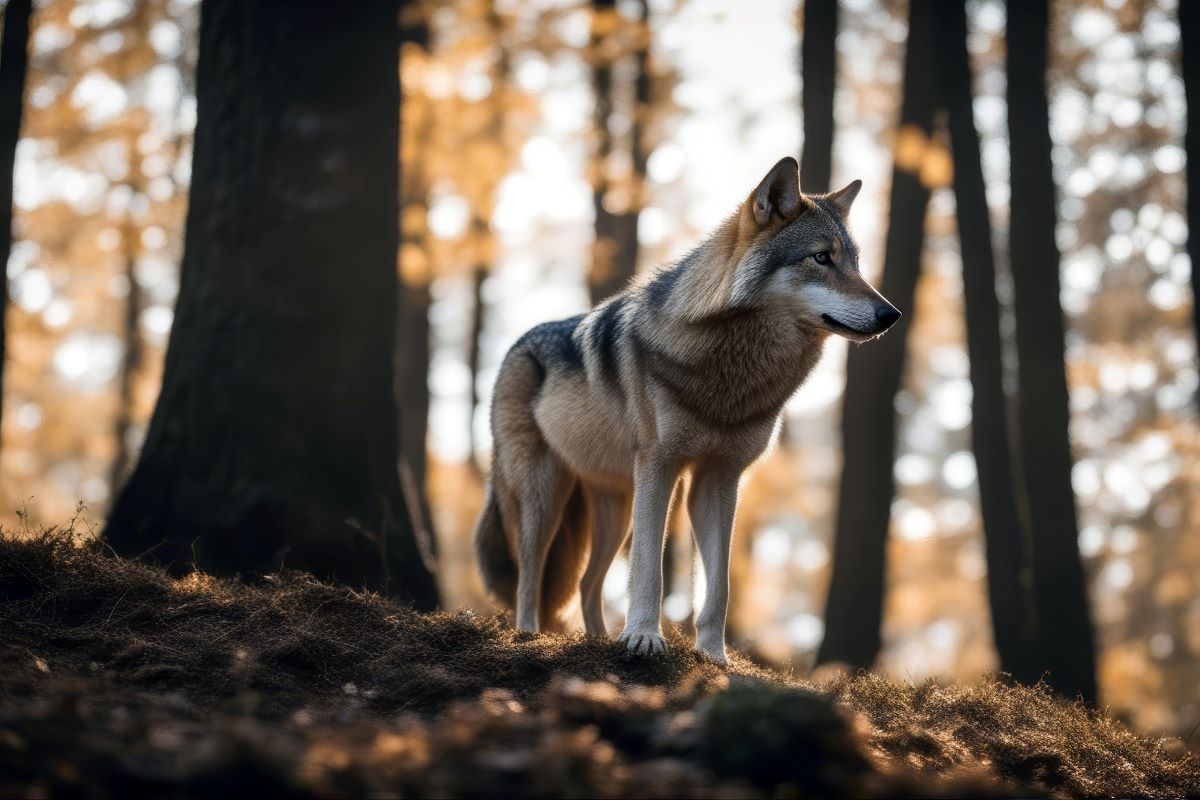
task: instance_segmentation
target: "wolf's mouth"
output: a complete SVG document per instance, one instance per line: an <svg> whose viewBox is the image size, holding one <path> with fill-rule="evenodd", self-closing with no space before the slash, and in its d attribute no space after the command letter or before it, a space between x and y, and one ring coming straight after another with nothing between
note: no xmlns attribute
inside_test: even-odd
<svg viewBox="0 0 1200 800"><path fill-rule="evenodd" d="M827 314L822 314L822 319L832 327L858 336L870 336L873 332L864 331L851 327L833 318Z"/></svg>

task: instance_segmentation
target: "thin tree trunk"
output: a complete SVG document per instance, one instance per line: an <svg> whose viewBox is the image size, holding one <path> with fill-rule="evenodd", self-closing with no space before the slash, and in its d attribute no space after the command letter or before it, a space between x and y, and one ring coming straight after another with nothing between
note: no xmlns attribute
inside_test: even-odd
<svg viewBox="0 0 1200 800"><path fill-rule="evenodd" d="M1200 11L1194 1L1180 0L1178 12L1179 16L1182 70L1187 108L1185 140L1186 162L1188 239L1187 250L1192 267L1191 280L1193 291L1193 309L1194 329L1200 341ZM1196 401L1200 405L1200 392L1196 393Z"/></svg>
<svg viewBox="0 0 1200 800"><path fill-rule="evenodd" d="M126 209L121 237L128 290L123 320L124 350L119 376L118 401L114 431L116 453L110 472L110 496L115 496L124 484L133 466L134 452L130 444L131 432L135 426L136 385L145 350L139 324L143 306L141 293L136 274L139 249L138 244L139 232L131 205ZM126 32L124 40L125 51L118 79L127 84L133 81L131 53L140 42L137 37L147 35L149 6L142 2L127 22L133 33ZM126 186L130 191L130 198L136 198L143 190L143 176L136 144L136 131L130 130L126 136L125 147L128 166Z"/></svg>
<svg viewBox="0 0 1200 800"><path fill-rule="evenodd" d="M837 59L836 42L838 26L838 0L805 0L803 7L803 24L801 54L802 104L804 140L800 174L802 190L808 194L830 192L834 130L834 103Z"/></svg>
<svg viewBox="0 0 1200 800"><path fill-rule="evenodd" d="M115 427L116 454L110 476L111 491L114 495L123 485L133 465L133 453L129 440L135 423L136 387L137 375L141 367L144 349L139 322L142 309L141 292L136 277L137 249L133 239L138 234L131 220L126 223L122 236L128 285L128 292L123 320L125 346L119 380L117 417ZM133 162L136 158L136 151L131 142L129 149L131 162L130 171L136 169Z"/></svg>
<svg viewBox="0 0 1200 800"><path fill-rule="evenodd" d="M893 171L884 273L879 291L907 314L887 335L865 347L852 347L849 353L842 425L844 459L839 491L830 588L826 608L826 632L818 653L818 663L841 662L864 668L873 663L880 649L886 542L894 487L893 470L896 429L894 399L901 382L924 238L925 220L930 191L920 180L917 166L897 164ZM933 62L935 11L932 0L915 0L911 5L899 136L931 136L934 111Z"/></svg>
<svg viewBox="0 0 1200 800"><path fill-rule="evenodd" d="M470 377L470 408L468 416L469 466L481 480L483 476L479 458L480 448L474 422L475 414L480 402L479 371L482 365L481 359L482 335L485 323L485 305L483 301L483 286L492 268L490 261L495 252L494 239L489 223L494 209L490 196L487 201L480 201L474 212L472 234L475 238L477 257L472 273L472 301L467 358ZM508 158L508 145L505 126L506 119L504 102L510 75L510 58L504 30L504 22L493 4L489 4L487 18L490 32L499 51L494 71L493 92L490 105L489 136L501 145L502 151Z"/></svg>
<svg viewBox="0 0 1200 800"><path fill-rule="evenodd" d="M429 406L428 376L430 361L430 328L428 318L430 306L430 287L427 281L413 282L402 277L400 281L396 345L397 411L399 422L400 462L401 477L413 506L414 524L419 524L418 539L436 553L432 513L428 502L427 485L428 472L427 441Z"/></svg>
<svg viewBox="0 0 1200 800"><path fill-rule="evenodd" d="M482 294L483 285L487 278L488 272L486 265L478 265L472 272L472 292L473 302L471 314L468 348L468 368L471 382L470 389L470 413L468 417L470 450L469 463L473 470L480 471L478 456L480 449L475 431L474 416L480 402L479 383L479 372L481 365L481 340L484 324L484 314L485 310Z"/></svg>
<svg viewBox="0 0 1200 800"><path fill-rule="evenodd" d="M419 541L434 555L437 551L432 512L428 498L427 434L430 403L428 381L431 353L429 313L431 303L430 284L433 276L426 270L417 277L401 272L398 288L398 320L395 352L397 385L396 390L400 448L400 471ZM400 53L410 45L428 51L430 46L429 29L416 4L406 4L406 12L401 19ZM427 200L428 180L415 164L401 183L401 209L414 205L424 208ZM418 144L423 147L428 141L429 117L417 132ZM412 241L413 232L401 230L405 247L423 247L422 241ZM403 114L403 96L401 92L399 111Z"/></svg>
<svg viewBox="0 0 1200 800"><path fill-rule="evenodd" d="M1003 386L1003 346L1000 331L1000 308L996 292L996 270L978 135L974 123L971 67L968 48L965 0L956 0L939 5L937 58L944 104L947 109L953 156L957 221L962 259L967 340L972 388L972 445L976 461L987 558L988 591L996 646L1002 669L1024 683L1036 683L1041 674L1034 652L1034 623L1028 541L1019 514L1008 425L1008 408Z"/></svg>
<svg viewBox="0 0 1200 800"><path fill-rule="evenodd" d="M3 369L6 351L6 332L5 317L9 299L8 281L4 274L11 252L13 237L13 180L16 149L20 135L28 59L28 50L32 0L9 0L4 12L2 40L0 40L0 175L6 176L0 183L0 388L3 384Z"/></svg>
<svg viewBox="0 0 1200 800"><path fill-rule="evenodd" d="M1048 9L1046 0L1008 2L1008 52L1021 57L1007 59L1007 94L1012 167L1011 180L1010 257L1014 288L1019 389L1018 414L1020 429L1019 456L1026 496L1033 549L1033 572L1037 614L1037 652L1047 670L1047 683L1062 694L1096 702L1094 649L1087 590L1077 543L1078 528L1071 476L1068 391L1064 359L1064 326L1060 300L1059 253L1056 242L1056 188L1053 182L1046 87Z"/></svg>
<svg viewBox="0 0 1200 800"><path fill-rule="evenodd" d="M147 552L179 571L188 561L217 574L274 571L282 565L392 594L427 609L437 605L436 584L416 539L399 477L393 349L396 320L398 221L398 28L396 3L330 4L314 0L211 0L202 6L197 87L198 115L181 284L160 394L140 461L113 508L106 533L116 549L131 557Z"/></svg>
<svg viewBox="0 0 1200 800"><path fill-rule="evenodd" d="M593 47L597 60L593 73L593 84L595 96L595 123L599 139L596 161L596 181L594 189L595 241L589 286L592 303L597 304L623 288L636 272L638 253L638 221L647 160L643 140L644 128L650 97L650 78L648 70L649 36L645 37L636 54L635 96L630 137L634 197L629 198L629 207L619 212L612 212L605 207L605 198L610 189L606 174L606 165L616 146L609 124L614 108L613 66L602 51L603 34L593 32ZM603 19L616 17L615 0L594 0L593 9L601 26L607 24ZM647 0L640 0L642 25L649 25Z"/></svg>

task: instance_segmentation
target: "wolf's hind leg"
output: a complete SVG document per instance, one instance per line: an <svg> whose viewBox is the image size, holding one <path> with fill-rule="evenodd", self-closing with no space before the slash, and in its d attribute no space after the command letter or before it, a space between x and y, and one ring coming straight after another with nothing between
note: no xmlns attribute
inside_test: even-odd
<svg viewBox="0 0 1200 800"><path fill-rule="evenodd" d="M725 632L729 590L729 562L734 518L736 509L739 473L730 470L702 469L695 474L689 497L689 513L705 576L706 586L705 602L696 620L696 650L723 665L726 661Z"/></svg>
<svg viewBox="0 0 1200 800"><path fill-rule="evenodd" d="M602 636L607 634L603 609L603 582L613 560L625 540L628 531L630 500L625 492L607 489L589 489L592 513L591 536L591 547L588 563L580 584L582 608L586 631L590 636Z"/></svg>
<svg viewBox="0 0 1200 800"><path fill-rule="evenodd" d="M516 603L516 624L520 631L539 631L543 621L539 619L542 579L550 547L559 528L564 508L574 485L575 477L553 454L544 450L531 464L520 490L520 525L518 533L518 564L519 568Z"/></svg>

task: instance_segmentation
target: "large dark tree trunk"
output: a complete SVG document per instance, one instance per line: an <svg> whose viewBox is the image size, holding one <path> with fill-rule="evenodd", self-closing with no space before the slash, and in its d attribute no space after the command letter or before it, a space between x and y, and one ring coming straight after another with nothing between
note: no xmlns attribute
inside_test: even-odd
<svg viewBox="0 0 1200 800"><path fill-rule="evenodd" d="M203 5L197 73L198 116L181 285L160 395L140 461L110 516L107 534L118 551L131 556L147 552L178 569L188 562L215 573L272 571L282 566L381 590L431 609L437 602L436 585L417 544L398 476L393 357L397 291L398 197L398 31L396 3L333 4L312 0L211 0Z"/></svg>
<svg viewBox="0 0 1200 800"><path fill-rule="evenodd" d="M879 651L885 576L885 550L894 485L893 474L896 427L894 400L902 378L916 284L919 276L929 190L918 176L920 165L897 163L893 172L884 272L879 291L908 315L878 341L862 347L852 347L849 353L842 425L844 459L839 493L830 589L826 609L826 633L818 653L818 663L837 662L864 667L871 665ZM922 136L927 143L931 135L934 109L933 68L935 10L933 0L914 0L910 8L910 27L906 53L900 128L901 137Z"/></svg>
<svg viewBox="0 0 1200 800"><path fill-rule="evenodd" d="M4 12L2 40L0 40L0 176L6 176L0 182L0 388L3 384L3 368L6 353L5 318L9 297L8 282L3 272L10 256L13 238L13 178L16 149L20 135L28 59L28 49L32 0L9 0Z"/></svg>
<svg viewBox="0 0 1200 800"><path fill-rule="evenodd" d="M978 135L974 124L972 82L964 0L955 0L939 5L937 54L943 104L947 111L953 156L957 221L962 258L966 327L972 389L972 445L977 466L982 517L986 543L988 588L995 642L1002 669L1024 683L1036 683L1042 674L1034 652L1034 624L1028 543L1019 512L1010 443L1008 408L1003 385L1003 347L1000 331L1000 308L996 292L996 271Z"/></svg>
<svg viewBox="0 0 1200 800"><path fill-rule="evenodd" d="M645 37L635 56L636 60L633 118L629 135L635 197L629 198L628 207L616 212L607 209L605 199L610 189L605 167L617 144L611 132L610 119L614 111L614 92L612 63L604 47L604 31L616 17L615 0L593 0L593 10L597 23L593 36L593 55L597 60L593 70L593 85L595 97L595 124L598 136L598 146L595 159L596 171L594 188L595 242L589 280L591 303L597 304L623 288L636 272L638 252L638 218L646 167L646 155L643 141L644 125L650 98L650 78L648 70L649 36ZM647 0L641 0L642 25L649 25Z"/></svg>
<svg viewBox="0 0 1200 800"><path fill-rule="evenodd" d="M1186 162L1188 239L1187 250L1192 267L1191 280L1193 291L1193 316L1196 335L1200 341L1200 9L1194 1L1181 0L1178 11L1181 36L1182 75L1184 84L1187 109L1185 140ZM1200 405L1200 391L1195 398Z"/></svg>
<svg viewBox="0 0 1200 800"><path fill-rule="evenodd" d="M838 24L838 0L805 0L803 7L803 23L801 53L802 102L804 142L800 173L801 187L807 194L830 192L834 130L834 102L837 58L836 43Z"/></svg>
<svg viewBox="0 0 1200 800"><path fill-rule="evenodd" d="M1046 87L1048 9L1046 0L1024 0L1008 3L1008 52L1021 57L1007 59L1007 93L1011 155L1011 191L1010 254L1017 328L1019 460L1028 505L1037 618L1037 653L1048 672L1047 682L1068 697L1080 696L1090 703L1096 700L1094 649L1087 590L1077 543L1078 528L1071 478L1072 461L1068 436L1069 410L1064 358L1064 325L1060 302L1059 253L1056 242L1056 189L1053 181Z"/></svg>

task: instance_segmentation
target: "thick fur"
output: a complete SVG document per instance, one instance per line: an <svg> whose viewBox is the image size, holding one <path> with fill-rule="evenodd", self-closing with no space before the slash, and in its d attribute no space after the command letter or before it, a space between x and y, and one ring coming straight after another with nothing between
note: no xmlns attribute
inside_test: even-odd
<svg viewBox="0 0 1200 800"><path fill-rule="evenodd" d="M732 217L683 260L626 289L587 314L534 327L511 348L499 371L492 407L495 453L488 499L475 536L481 567L489 589L515 607L518 628L537 630L561 627L561 613L579 587L587 633L605 634L601 584L633 521L629 612L622 638L635 653L665 649L660 625L663 531L677 482L689 475L688 509L706 576L707 600L697 619L697 650L723 662L729 550L740 475L769 447L783 406L819 360L824 341L832 332L861 342L881 333L900 316L858 273L858 250L844 223L859 182L829 196L801 195L794 159L779 162Z"/></svg>

